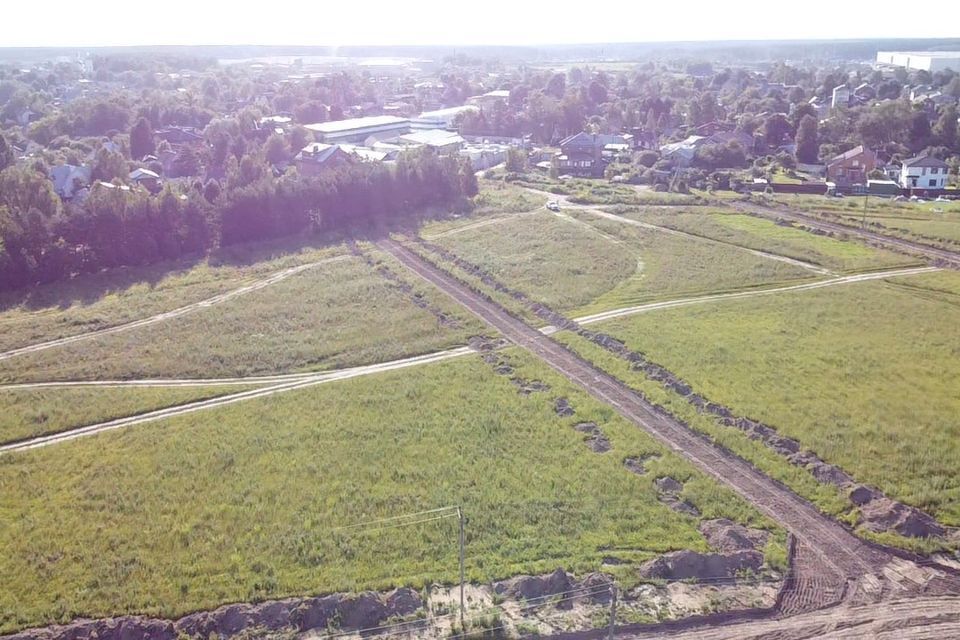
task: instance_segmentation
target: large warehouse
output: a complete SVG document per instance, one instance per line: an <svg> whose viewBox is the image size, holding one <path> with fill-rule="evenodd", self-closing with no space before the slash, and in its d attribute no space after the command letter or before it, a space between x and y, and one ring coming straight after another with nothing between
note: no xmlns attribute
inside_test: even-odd
<svg viewBox="0 0 960 640"><path fill-rule="evenodd" d="M877 53L876 64L894 66L914 70L924 70L932 73L948 69L960 72L960 51L899 52L881 51Z"/></svg>
<svg viewBox="0 0 960 640"><path fill-rule="evenodd" d="M383 138L394 137L411 132L409 119L392 116L372 116L343 120L326 122L307 125L305 128L313 132L317 141L329 144L348 143L359 143L374 135Z"/></svg>

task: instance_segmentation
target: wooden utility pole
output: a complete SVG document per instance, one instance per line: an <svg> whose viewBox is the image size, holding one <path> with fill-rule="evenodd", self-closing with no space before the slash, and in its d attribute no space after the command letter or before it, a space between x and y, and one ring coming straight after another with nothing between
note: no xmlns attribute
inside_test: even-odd
<svg viewBox="0 0 960 640"><path fill-rule="evenodd" d="M459 587L460 603L460 614L461 632L466 633L465 622L465 599L464 595L465 583L465 571L464 567L465 555L465 527L463 511L461 506L457 506L457 511L459 526L459 575L460 583Z"/></svg>
<svg viewBox="0 0 960 640"><path fill-rule="evenodd" d="M613 640L616 620L616 615L618 594L618 590L616 584L611 584L611 608L608 635L608 640Z"/></svg>

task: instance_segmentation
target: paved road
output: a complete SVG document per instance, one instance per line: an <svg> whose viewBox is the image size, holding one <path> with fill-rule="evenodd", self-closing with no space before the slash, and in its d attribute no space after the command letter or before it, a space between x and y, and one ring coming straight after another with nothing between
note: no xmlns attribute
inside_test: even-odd
<svg viewBox="0 0 960 640"><path fill-rule="evenodd" d="M857 237L868 242L921 256L946 263L955 268L960 268L960 253L928 245L923 243L890 236L870 230L827 221L783 207L773 207L744 202L732 202L731 206L738 210L762 216L772 220L783 219L799 223L811 228Z"/></svg>
<svg viewBox="0 0 960 640"><path fill-rule="evenodd" d="M462 283L393 240L381 240L377 246L393 255L412 271L441 290L514 343L528 350L554 369L643 429L667 447L688 460L705 473L731 488L792 533L818 557L820 570L848 580L873 575L890 560L885 554L867 546L832 519L822 515L809 503L763 474L741 459L719 448L700 435L658 411L632 390L553 340L510 314L502 307L471 290ZM863 590L880 592L882 586L878 579L861 585Z"/></svg>
<svg viewBox="0 0 960 640"><path fill-rule="evenodd" d="M337 256L326 259L286 269L261 280L192 304L146 318L110 327L18 348L0 353L0 361L17 356L107 335L131 330L175 318L196 311L218 305L238 297L270 286L309 269L347 259L351 256Z"/></svg>

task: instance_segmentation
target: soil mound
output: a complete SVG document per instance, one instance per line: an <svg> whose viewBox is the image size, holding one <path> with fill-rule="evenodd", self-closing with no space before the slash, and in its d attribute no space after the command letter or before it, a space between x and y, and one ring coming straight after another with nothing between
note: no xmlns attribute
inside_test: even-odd
<svg viewBox="0 0 960 640"><path fill-rule="evenodd" d="M551 574L536 576L519 576L494 584L495 593L515 598L520 598L527 600L564 593L573 589L575 585L571 575L559 568Z"/></svg>
<svg viewBox="0 0 960 640"><path fill-rule="evenodd" d="M561 417L566 417L574 415L575 412L566 397L556 398L554 409L557 415Z"/></svg>
<svg viewBox="0 0 960 640"><path fill-rule="evenodd" d="M763 564L763 554L757 551L740 551L729 554L704 554L686 550L668 553L648 562L640 567L640 577L673 580L695 579L717 581L734 581L739 572L746 571L758 572Z"/></svg>
<svg viewBox="0 0 960 640"><path fill-rule="evenodd" d="M928 515L916 509L882 496L863 505L860 510L861 524L871 531L879 532L891 530L905 537L925 538L930 537L943 537L947 530Z"/></svg>
<svg viewBox="0 0 960 640"><path fill-rule="evenodd" d="M722 553L734 553L739 551L760 550L765 546L769 537L769 533L763 530L746 527L724 518L703 521L698 528L713 549Z"/></svg>

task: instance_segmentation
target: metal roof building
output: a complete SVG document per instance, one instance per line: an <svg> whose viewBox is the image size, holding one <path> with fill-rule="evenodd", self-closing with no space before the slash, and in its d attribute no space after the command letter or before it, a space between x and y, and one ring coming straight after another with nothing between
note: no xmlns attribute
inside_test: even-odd
<svg viewBox="0 0 960 640"><path fill-rule="evenodd" d="M362 142L372 135L381 135L398 136L409 132L411 128L410 119L393 116L371 116L337 121L333 121L306 125L305 128L313 132L318 141L330 144L341 143L355 143Z"/></svg>

